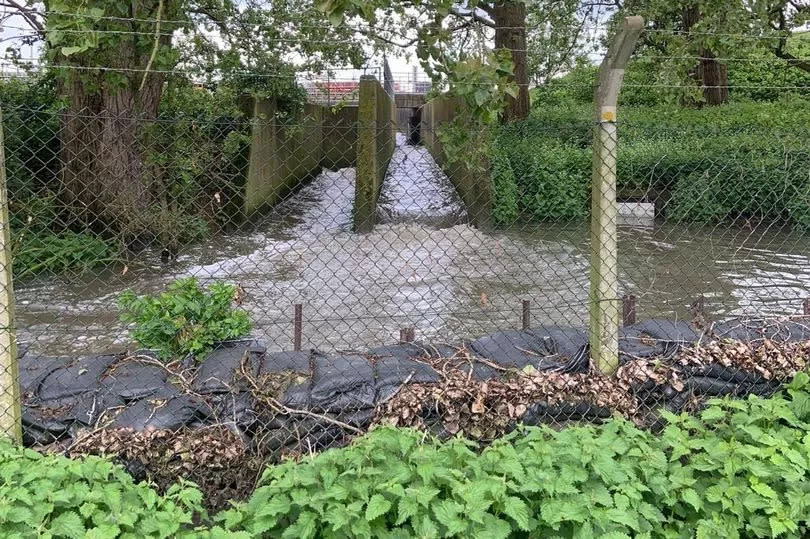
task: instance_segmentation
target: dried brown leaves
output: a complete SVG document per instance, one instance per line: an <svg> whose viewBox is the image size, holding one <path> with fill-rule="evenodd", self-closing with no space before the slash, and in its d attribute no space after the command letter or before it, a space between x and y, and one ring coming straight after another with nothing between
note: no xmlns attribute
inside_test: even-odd
<svg viewBox="0 0 810 539"><path fill-rule="evenodd" d="M796 373L807 369L810 355L810 341L783 343L765 339L751 343L728 340L716 341L686 349L678 356L677 363L682 366L704 367L713 363L751 373L759 374L767 380L787 380L793 377Z"/></svg>
<svg viewBox="0 0 810 539"><path fill-rule="evenodd" d="M476 359L467 358L467 363L456 358L449 359L427 360L443 376L439 384L415 384L404 387L398 394L379 409L375 423L422 428L443 429L446 434L452 435L460 433L475 439L492 439L504 433L513 422L520 419L532 404L542 402L549 405L585 403L618 411L631 418L637 413L637 404L632 395L617 385L615 380L594 374L563 374L537 371L533 369L505 371L500 378L483 381L476 381L464 367Z"/></svg>

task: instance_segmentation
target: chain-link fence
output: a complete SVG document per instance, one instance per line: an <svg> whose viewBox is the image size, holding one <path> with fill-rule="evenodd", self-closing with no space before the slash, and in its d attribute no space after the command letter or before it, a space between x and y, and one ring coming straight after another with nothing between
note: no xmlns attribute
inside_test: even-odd
<svg viewBox="0 0 810 539"><path fill-rule="evenodd" d="M711 395L771 394L804 364L810 341L810 258L810 150L806 131L810 110L802 85L772 85L799 94L791 101L698 108L685 102L646 107L643 94L660 92L656 84L626 80L623 92L637 103L618 116L607 99L593 116L594 79L582 84L563 79L533 90L533 106L528 119L487 129L484 146L464 146L482 132L458 101L427 96L417 75L386 93L381 76L358 76L347 84L313 83L307 104L297 108L273 99L236 97L192 85L166 88L154 114L134 114L125 106L55 99L52 86L23 80L8 81L2 115L8 216L3 214L6 277L15 279L3 282L3 424L13 428L19 403L24 444L69 454L115 454L136 477L150 477L165 486L182 474L201 484L215 506L249 491L264 463L338 446L380 424L416 427L442 437L461 435L487 442L522 424L600 421L617 413L646 428L656 428L661 409L694 411ZM619 46L605 63L621 72Z"/></svg>

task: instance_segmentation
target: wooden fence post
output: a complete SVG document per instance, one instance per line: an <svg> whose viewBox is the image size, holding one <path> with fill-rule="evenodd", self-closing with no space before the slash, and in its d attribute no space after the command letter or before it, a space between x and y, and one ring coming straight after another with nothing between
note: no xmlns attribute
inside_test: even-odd
<svg viewBox="0 0 810 539"><path fill-rule="evenodd" d="M0 285L0 434L5 434L18 443L22 443L21 410L17 350L15 328L13 283L12 278L12 262L10 236L10 226L6 180L2 112L0 110L0 228Z"/></svg>
<svg viewBox="0 0 810 539"><path fill-rule="evenodd" d="M617 150L616 107L625 69L644 24L644 19L635 15L624 19L622 26L614 38L600 67L598 87L595 92L595 123L592 178L591 248L589 314L589 340L591 357L598 372L607 375L614 373L618 367L618 345L619 311L617 252L616 156Z"/></svg>

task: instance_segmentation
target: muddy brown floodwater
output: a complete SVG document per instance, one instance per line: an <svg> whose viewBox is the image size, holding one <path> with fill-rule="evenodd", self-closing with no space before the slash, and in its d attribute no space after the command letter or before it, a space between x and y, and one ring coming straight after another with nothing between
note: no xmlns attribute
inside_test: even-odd
<svg viewBox="0 0 810 539"><path fill-rule="evenodd" d="M418 338L450 342L520 325L521 300L531 299L533 324L586 325L589 251L587 223L547 223L485 233L467 225L463 207L451 185L423 148L399 145L380 196L379 224L371 234L357 235L350 231L354 170L326 171L249 229L220 236L187 249L172 264L162 265L155 253L146 253L122 275L120 267L99 273L33 280L17 287L18 338L40 353L92 353L126 348L129 344L124 326L119 322L115 298L127 287L141 293L156 293L177 277L193 275L204 281L221 279L240 284L247 294L243 304L253 317L254 335L265 340L271 350L292 349L293 304L304 304L304 347L328 350L362 349L395 341L401 327L415 326ZM700 293L713 317L798 314L803 297L810 296L810 237L775 226L750 229L659 224L642 228L620 227L620 288L638 295L638 317L691 318L688 307Z"/></svg>

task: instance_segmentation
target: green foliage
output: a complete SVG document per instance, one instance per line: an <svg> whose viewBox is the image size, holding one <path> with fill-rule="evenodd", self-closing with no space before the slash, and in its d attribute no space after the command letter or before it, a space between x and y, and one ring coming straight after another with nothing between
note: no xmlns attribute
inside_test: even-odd
<svg viewBox="0 0 810 539"><path fill-rule="evenodd" d="M737 103L700 109L684 108L677 105L621 106L619 113L619 148L617 161L619 196L635 197L642 196L659 197L659 208L666 218L674 221L721 222L747 218L783 221L802 228L810 224L810 180L806 172L810 164L810 149L807 145L807 127L810 123L810 102L796 99L769 103ZM588 212L588 185L591 172L592 106L568 101L553 107L536 106L530 118L519 124L502 128L491 152L506 152L518 186L518 210L536 219L572 219Z"/></svg>
<svg viewBox="0 0 810 539"><path fill-rule="evenodd" d="M578 426L556 431L549 428L530 428L518 431L480 451L461 438L441 443L417 432L384 428L373 432L344 449L328 451L299 463L289 462L267 468L252 499L216 516L217 534L241 532L250 537L526 537L694 537L801 537L810 522L810 460L808 456L810 405L806 374L800 373L789 387L787 397L712 400L699 417L667 414L665 431L658 437L617 418L601 426Z"/></svg>
<svg viewBox="0 0 810 539"><path fill-rule="evenodd" d="M205 290L193 276L177 280L169 285L167 291L154 296L137 296L130 290L122 293L119 299L122 321L133 324L132 337L143 346L156 350L160 357L165 359L182 357L191 354L198 358L212 349L216 342L244 336L250 332L251 324L247 313L233 306L235 300L236 286L221 282L214 283Z"/></svg>
<svg viewBox="0 0 810 539"><path fill-rule="evenodd" d="M570 220L584 217L588 211L588 190L590 174L590 155L586 149L559 143L554 137L572 133L581 128L581 122L561 125L555 133L550 133L548 128L530 120L500 127L497 140L491 151L491 161L499 164L500 170L493 168L493 212L498 215L503 212L524 214L536 220ZM507 166L511 177L512 184L502 181L497 177Z"/></svg>
<svg viewBox="0 0 810 539"><path fill-rule="evenodd" d="M84 272L94 267L113 263L119 260L118 252L110 243L93 234L66 231L58 234L35 232L28 233L22 232L16 237L13 249L13 269L15 278L24 278L42 273L57 274L69 271L74 272Z"/></svg>
<svg viewBox="0 0 810 539"><path fill-rule="evenodd" d="M597 426L573 426L560 430L543 427L521 428L483 449L461 438L443 442L412 430L379 428L346 447L267 467L251 498L206 520L198 490L181 483L161 497L145 484L135 485L123 469L97 457L75 460L39 454L0 442L0 530L3 536L112 537L281 537L309 538L320 537L639 537L672 539L698 537L805 537L810 528L810 376L800 372L781 394L766 400L752 395L745 400L712 399L698 415L664 413L664 428L658 436L617 418Z"/></svg>
<svg viewBox="0 0 810 539"><path fill-rule="evenodd" d="M496 145L491 157L491 171L493 195L492 210L496 225L508 225L514 222L518 215L518 190L515 175L510 162L502 147Z"/></svg>
<svg viewBox="0 0 810 539"><path fill-rule="evenodd" d="M161 496L145 483L135 484L132 479L121 467L101 458L91 457L74 460L59 456L42 454L11 445L7 439L0 439L0 535L7 538L38 537L85 538L138 537L161 538L175 537L190 527L195 517L204 515L199 491L181 481Z"/></svg>

